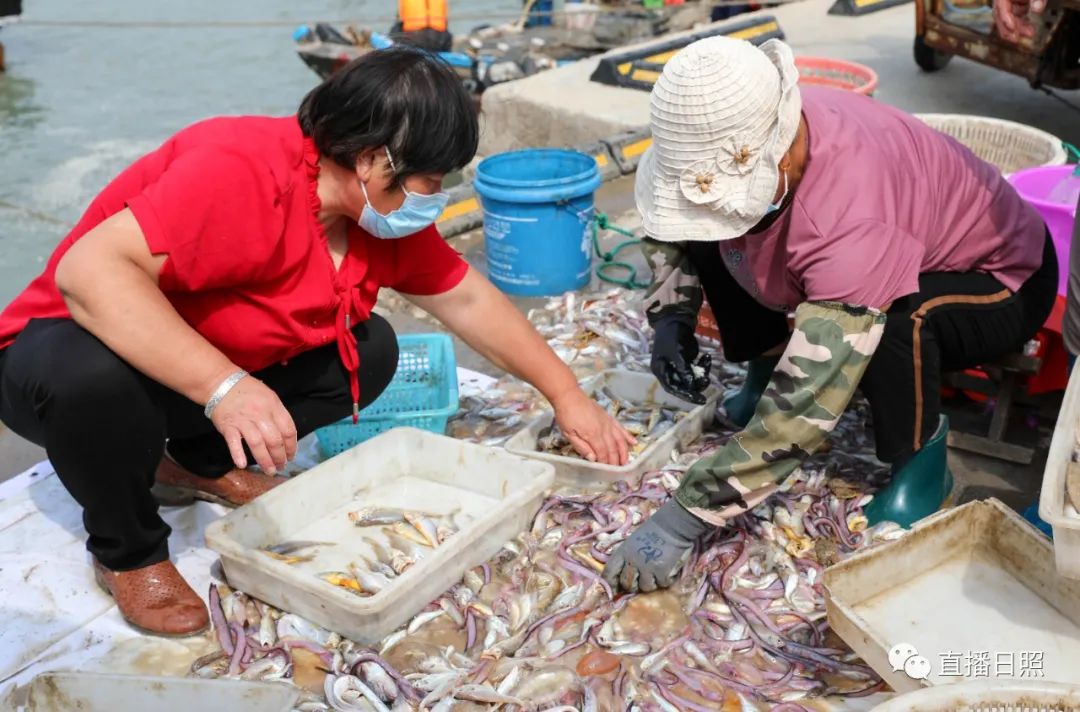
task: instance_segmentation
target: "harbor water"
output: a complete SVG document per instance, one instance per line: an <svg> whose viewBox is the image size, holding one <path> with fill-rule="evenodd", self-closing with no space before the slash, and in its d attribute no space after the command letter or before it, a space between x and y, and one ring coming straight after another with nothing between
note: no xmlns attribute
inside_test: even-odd
<svg viewBox="0 0 1080 712"><path fill-rule="evenodd" d="M187 124L217 114L291 114L318 78L296 55L291 35L297 25L323 20L349 21L385 32L393 20L395 4L386 0L234 0L224 3L213 0L147 3L136 0L38 0L26 3L22 23L0 28L0 41L6 46L7 74L0 73L0 306L6 305L40 270L54 247L101 188L125 166ZM462 33L479 24L510 20L521 6L520 0L451 0L451 30Z"/></svg>

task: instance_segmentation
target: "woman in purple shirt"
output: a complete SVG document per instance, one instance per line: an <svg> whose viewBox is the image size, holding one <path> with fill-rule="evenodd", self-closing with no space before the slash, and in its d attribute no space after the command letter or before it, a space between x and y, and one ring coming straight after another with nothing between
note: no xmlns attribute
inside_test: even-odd
<svg viewBox="0 0 1080 712"><path fill-rule="evenodd" d="M1057 262L1043 222L998 173L959 143L898 110L852 92L800 87L790 48L776 40L757 46L726 38L710 38L691 45L669 61L650 98L653 145L639 165L635 194L646 232L645 251L655 274L645 305L656 334L651 368L669 391L698 403L708 379L692 332L704 293L716 317L726 359L749 362L745 386L724 402L727 418L743 430L690 469L674 497L612 554L604 577L631 590L668 586L696 538L761 502L829 435L858 387L870 401L878 458L892 466L891 484L877 493L865 512L872 521L893 520L906 526L939 508L951 489L945 449L947 426L939 401L941 372L973 366L1018 350L1045 321L1056 295Z"/></svg>

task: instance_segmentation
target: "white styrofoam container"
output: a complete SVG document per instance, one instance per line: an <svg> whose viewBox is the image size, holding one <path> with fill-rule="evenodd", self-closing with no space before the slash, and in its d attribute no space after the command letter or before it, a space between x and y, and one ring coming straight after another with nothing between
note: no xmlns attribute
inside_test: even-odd
<svg viewBox="0 0 1080 712"><path fill-rule="evenodd" d="M1073 369L1055 427L1044 473L1039 506L1039 516L1053 528L1053 543L1059 575L1080 580L1080 519L1066 502L1066 480L1073 452L1077 444L1077 432L1080 422L1080 369Z"/></svg>
<svg viewBox="0 0 1080 712"><path fill-rule="evenodd" d="M275 606L364 644L374 644L402 625L461 578L465 571L492 558L506 542L528 527L555 475L548 464L416 429L396 427L307 471L212 524L206 530L207 546L220 554L229 584ZM346 570L344 562L370 550L362 530L351 525L345 514L362 506L393 507L443 514L459 507L472 520L376 595L364 599L318 579L319 570ZM262 554L258 549L296 539L337 542L335 546L320 549L316 561L292 566Z"/></svg>
<svg viewBox="0 0 1080 712"><path fill-rule="evenodd" d="M859 553L827 569L823 578L829 626L898 693L961 680L944 669L944 655L989 651L997 669L997 655L1042 651L1045 681L1080 684L1080 582L1057 576L1049 540L997 499L974 502L932 515L916 523L909 533L898 539ZM910 678L903 670L894 670L887 657L890 650L902 642L910 645L931 663L930 675L923 681ZM1021 659L1014 657L1013 678L1022 675Z"/></svg>
<svg viewBox="0 0 1080 712"><path fill-rule="evenodd" d="M54 672L39 675L31 682L26 712L115 712L121 710L144 710L156 712L190 712L194 710L227 710L231 712L290 712L301 694L298 688L286 683L273 684L233 680L158 677L77 672Z"/></svg>
<svg viewBox="0 0 1080 712"><path fill-rule="evenodd" d="M983 679L974 681L929 688L899 695L873 708L871 712L980 712L1073 712L1080 710L1080 686L1036 680L1009 680Z"/></svg>
<svg viewBox="0 0 1080 712"><path fill-rule="evenodd" d="M614 466L591 462L581 459L540 452L536 449L540 432L550 425L554 417L552 413L544 413L506 442L506 449L512 453L554 464L557 481L561 484L588 488L608 485L618 481L632 479L666 464L673 450L685 447L700 436L704 428L713 422L720 390L711 385L706 392L706 404L696 406L666 392L651 374L612 369L604 372L582 385L584 390L591 394L606 386L616 396L628 402L641 404L653 402L663 406L676 408L688 414L626 465Z"/></svg>

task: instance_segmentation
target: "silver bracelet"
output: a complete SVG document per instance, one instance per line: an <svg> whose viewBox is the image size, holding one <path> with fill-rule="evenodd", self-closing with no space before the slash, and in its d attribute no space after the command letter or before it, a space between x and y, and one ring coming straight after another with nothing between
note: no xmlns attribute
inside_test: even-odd
<svg viewBox="0 0 1080 712"><path fill-rule="evenodd" d="M246 371L240 370L231 374L221 383L208 400L204 410L204 414L207 418L211 418L213 411L225 397L241 380L249 375Z"/></svg>

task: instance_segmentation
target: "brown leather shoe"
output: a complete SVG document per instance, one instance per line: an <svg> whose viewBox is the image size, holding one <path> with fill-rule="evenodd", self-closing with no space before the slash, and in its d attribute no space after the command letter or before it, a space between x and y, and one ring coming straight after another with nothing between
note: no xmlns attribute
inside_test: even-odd
<svg viewBox="0 0 1080 712"><path fill-rule="evenodd" d="M156 480L152 491L159 503L167 505L180 505L189 504L197 499L234 507L246 504L260 495L285 482L286 478L270 476L245 470L233 469L221 478L205 478L190 473L166 456L162 458L156 474Z"/></svg>
<svg viewBox="0 0 1080 712"><path fill-rule="evenodd" d="M143 632L154 635L182 637L194 635L205 631L209 624L209 616L205 605L184 579L172 563L168 560L138 569L120 572L111 571L94 559L95 578L100 586L113 597L123 617L129 624Z"/></svg>

